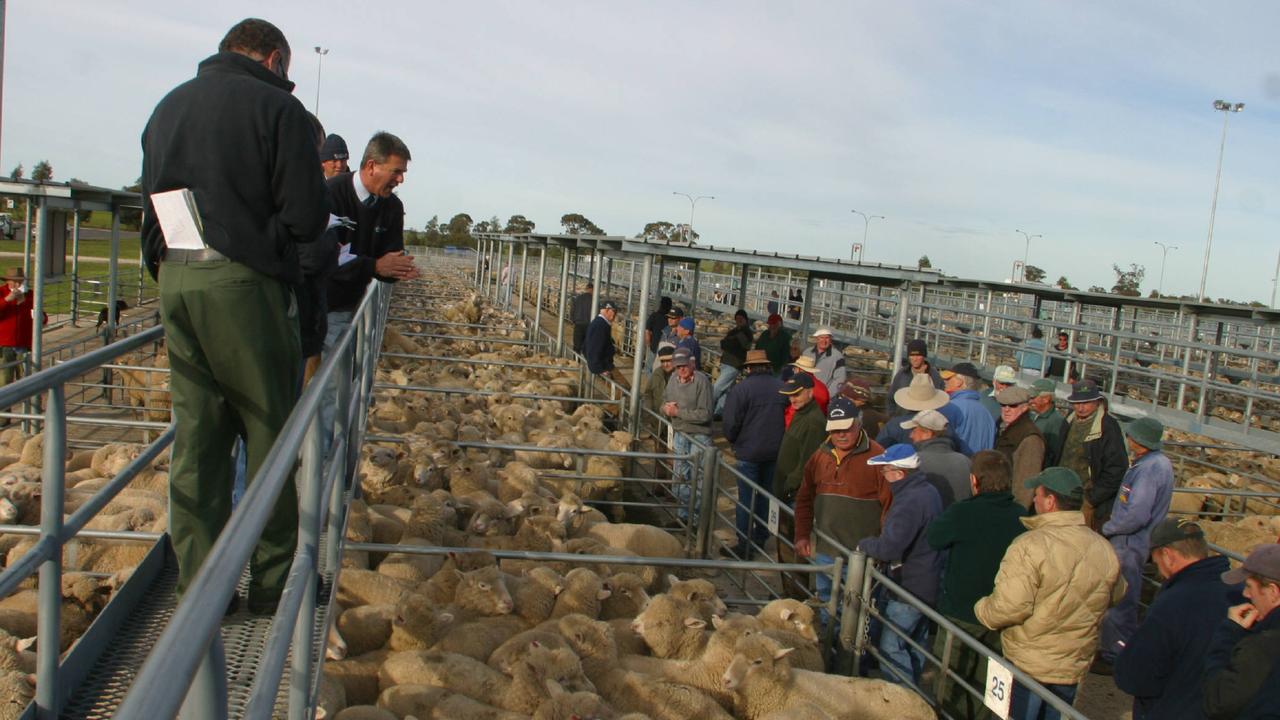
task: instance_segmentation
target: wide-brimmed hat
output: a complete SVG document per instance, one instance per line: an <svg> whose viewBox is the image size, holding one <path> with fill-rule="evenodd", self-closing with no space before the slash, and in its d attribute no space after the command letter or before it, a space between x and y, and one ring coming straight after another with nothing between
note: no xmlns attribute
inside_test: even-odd
<svg viewBox="0 0 1280 720"><path fill-rule="evenodd" d="M1124 429L1129 438L1143 447L1154 451L1162 449L1162 439L1164 431L1164 425L1158 420L1150 416L1139 418L1129 423Z"/></svg>
<svg viewBox="0 0 1280 720"><path fill-rule="evenodd" d="M846 430L853 426L861 416L861 411L847 398L839 396L830 400L827 415L826 431Z"/></svg>
<svg viewBox="0 0 1280 720"><path fill-rule="evenodd" d="M807 355L801 355L794 361L790 365L800 370L810 373L814 373L817 369L816 363L812 357Z"/></svg>
<svg viewBox="0 0 1280 720"><path fill-rule="evenodd" d="M1071 394L1067 397L1066 401L1071 404L1103 400L1103 395L1095 382L1091 380L1083 380L1073 384Z"/></svg>
<svg viewBox="0 0 1280 720"><path fill-rule="evenodd" d="M759 365L772 365L765 350L754 349L748 351L744 362L744 366Z"/></svg>
<svg viewBox="0 0 1280 720"><path fill-rule="evenodd" d="M1 278L5 280L25 280L26 278L22 267L11 267L6 269L5 273Z"/></svg>
<svg viewBox="0 0 1280 720"><path fill-rule="evenodd" d="M896 390L893 397L894 403L905 410L919 411L928 410L935 410L947 404L951 398L945 391L935 387L929 375L925 373L913 375L910 386Z"/></svg>
<svg viewBox="0 0 1280 720"><path fill-rule="evenodd" d="M1233 585L1243 583L1250 573L1262 576L1270 580L1280 583L1280 544L1273 543L1260 546L1248 555L1240 567L1222 573L1221 578L1224 583Z"/></svg>

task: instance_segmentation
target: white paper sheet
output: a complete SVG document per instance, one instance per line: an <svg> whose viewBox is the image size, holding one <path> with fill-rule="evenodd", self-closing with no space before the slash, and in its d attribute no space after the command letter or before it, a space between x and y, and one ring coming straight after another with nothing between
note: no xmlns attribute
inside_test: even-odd
<svg viewBox="0 0 1280 720"><path fill-rule="evenodd" d="M339 266L345 265L351 261L355 260L358 256L350 252L351 244L339 244L339 255L338 262Z"/></svg>
<svg viewBox="0 0 1280 720"><path fill-rule="evenodd" d="M188 188L151 194L150 198L163 232L166 246L171 249L201 250L205 248L200 220L195 212L194 197Z"/></svg>

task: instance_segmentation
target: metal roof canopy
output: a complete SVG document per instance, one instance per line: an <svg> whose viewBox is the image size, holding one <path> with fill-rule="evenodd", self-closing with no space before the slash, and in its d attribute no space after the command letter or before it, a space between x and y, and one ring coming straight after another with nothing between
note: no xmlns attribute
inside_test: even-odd
<svg viewBox="0 0 1280 720"><path fill-rule="evenodd" d="M652 241L618 236L563 235L537 234L505 235L504 234L477 234L479 238L593 251L618 252L631 256L651 256L669 260L696 262L710 261L752 266L764 266L804 272L816 279L822 279L896 287L908 282L937 283L942 280L941 272L896 266L859 264L845 260L727 248Z"/></svg>
<svg viewBox="0 0 1280 720"><path fill-rule="evenodd" d="M141 193L95 186L82 183L62 182L39 182L31 180L2 178L0 182L0 196L41 199L49 209L117 211L122 208L142 208Z"/></svg>

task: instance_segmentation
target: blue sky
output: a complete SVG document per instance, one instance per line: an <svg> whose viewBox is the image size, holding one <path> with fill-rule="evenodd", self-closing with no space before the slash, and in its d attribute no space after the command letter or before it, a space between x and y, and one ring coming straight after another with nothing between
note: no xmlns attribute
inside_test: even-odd
<svg viewBox="0 0 1280 720"><path fill-rule="evenodd" d="M1210 295L1268 301L1280 242L1279 138L1280 64L1274 40L1280 9L1275 3L1109 2L389 2L193 2L58 0L8 3L0 172L48 158L60 180L73 176L112 187L133 181L140 165L139 134L154 104L168 89L189 77L234 21L259 13L280 26L296 50L291 73L299 100L315 109L317 44L330 48L323 67L320 114L328 130L345 135L355 152L377 128L399 133L415 154L402 195L413 227L464 210L477 219L521 213L554 232L561 214L580 211L611 234L635 235L650 220L687 221L688 202L671 191L717 196L698 205L695 226L707 244L845 257L864 229L852 208L887 217L871 224L866 260L911 265L923 253L950 275L1004 280L1025 246L1017 228L1045 236L1030 247L1031 263L1082 286L1113 284L1112 263L1146 265L1150 290L1159 274L1159 240L1180 247L1169 254L1165 291L1193 293L1198 287L1223 116L1210 106L1219 97L1248 105L1230 120L1209 283Z"/></svg>

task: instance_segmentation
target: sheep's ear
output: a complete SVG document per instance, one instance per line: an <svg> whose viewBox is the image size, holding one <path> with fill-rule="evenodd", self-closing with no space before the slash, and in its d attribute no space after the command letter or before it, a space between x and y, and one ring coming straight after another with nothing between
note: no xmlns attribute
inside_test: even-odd
<svg viewBox="0 0 1280 720"><path fill-rule="evenodd" d="M789 608L783 608L780 613L780 617L783 622L788 621L795 615L795 611Z"/></svg>
<svg viewBox="0 0 1280 720"><path fill-rule="evenodd" d="M531 648L538 648L542 647L541 641L535 639L530 641L529 646Z"/></svg>
<svg viewBox="0 0 1280 720"><path fill-rule="evenodd" d="M437 619L441 622L449 623L455 621L455 614L448 612L442 612L438 614Z"/></svg>
<svg viewBox="0 0 1280 720"><path fill-rule="evenodd" d="M713 615L712 620L713 627L716 629L720 629L723 625L725 621L719 616Z"/></svg>
<svg viewBox="0 0 1280 720"><path fill-rule="evenodd" d="M554 698L560 695L566 694L565 689L554 679L549 678L544 681L545 686L548 691L550 697Z"/></svg>
<svg viewBox="0 0 1280 720"><path fill-rule="evenodd" d="M32 649L36 647L38 636L31 636L33 637L19 639L16 643L16 650L20 652L24 652Z"/></svg>
<svg viewBox="0 0 1280 720"><path fill-rule="evenodd" d="M553 588L554 596L558 597L562 593L564 592L565 588L564 583L557 583Z"/></svg>
<svg viewBox="0 0 1280 720"><path fill-rule="evenodd" d="M325 720L328 714L326 709L322 707L317 707L315 714L315 720Z"/></svg>
<svg viewBox="0 0 1280 720"><path fill-rule="evenodd" d="M703 629L706 625L706 622L700 618L689 617L684 620L685 626L689 628Z"/></svg>
<svg viewBox="0 0 1280 720"><path fill-rule="evenodd" d="M597 597L600 601L608 598L612 595L612 591L606 583L598 593Z"/></svg>
<svg viewBox="0 0 1280 720"><path fill-rule="evenodd" d="M681 581L676 575L672 574L668 574L667 579L668 585L672 585Z"/></svg>
<svg viewBox="0 0 1280 720"><path fill-rule="evenodd" d="M781 648L775 652L773 658L776 660L781 659L792 652L793 652L794 648Z"/></svg>

